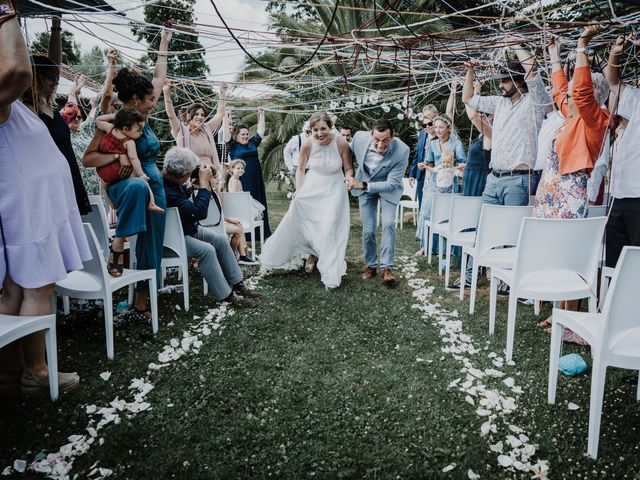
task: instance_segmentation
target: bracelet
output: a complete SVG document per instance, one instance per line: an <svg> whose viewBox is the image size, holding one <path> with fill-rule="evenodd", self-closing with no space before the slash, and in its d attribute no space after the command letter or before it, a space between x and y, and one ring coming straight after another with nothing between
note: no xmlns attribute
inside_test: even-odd
<svg viewBox="0 0 640 480"><path fill-rule="evenodd" d="M616 64L609 62L608 61L608 66L616 68L620 68L623 66L620 64Z"/></svg>

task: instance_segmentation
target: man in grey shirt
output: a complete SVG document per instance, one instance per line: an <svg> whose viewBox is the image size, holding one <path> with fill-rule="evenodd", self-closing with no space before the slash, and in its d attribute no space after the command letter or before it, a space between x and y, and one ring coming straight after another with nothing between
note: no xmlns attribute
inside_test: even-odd
<svg viewBox="0 0 640 480"><path fill-rule="evenodd" d="M545 89L544 83L537 69L535 56L519 45L511 45L520 60L507 63L496 78L500 80L501 96L482 96L475 94L473 89L474 73L473 64L468 66L462 97L463 102L478 111L494 114L493 126L491 167L492 171L488 177L483 196L483 203L506 205L527 205L531 194L530 181L537 151L537 138L547 106L551 103L551 99Z"/></svg>

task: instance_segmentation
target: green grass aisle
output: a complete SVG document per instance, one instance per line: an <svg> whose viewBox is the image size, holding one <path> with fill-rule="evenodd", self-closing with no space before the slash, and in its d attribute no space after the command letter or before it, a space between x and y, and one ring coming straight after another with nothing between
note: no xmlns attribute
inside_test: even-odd
<svg viewBox="0 0 640 480"><path fill-rule="evenodd" d="M410 226L398 233L398 288L386 289L377 277L368 283L361 280L362 256L360 219L354 207L348 255L348 274L339 290L326 292L317 274L279 273L255 280L265 297L257 310L229 313L203 297L200 276L191 276L191 312L181 311L181 293L160 296L161 328L155 339L146 327L131 327L117 333L115 361L106 361L103 325L99 322L70 322L59 329L60 368L81 372L81 389L55 403L43 398L4 404L0 412L0 471L18 459L41 459L69 443L74 456L70 478L184 479L235 478L363 478L378 479L485 478L530 478L548 466L538 478L640 478L640 404L635 401L635 386L626 381L630 372L609 370L599 460L595 462L585 456L590 381L588 375L559 379L557 405L546 405L549 338L537 326L532 307L519 306L514 366L500 361L505 343L506 302L499 303L495 337L488 336L488 297L481 292L474 317L467 316L468 301L460 302L456 293L443 290L443 280L423 258L415 259L415 229ZM269 207L275 225L289 204L284 193L271 193ZM578 347L564 349L577 352L590 362L588 348ZM69 468L58 460L57 469Z"/></svg>

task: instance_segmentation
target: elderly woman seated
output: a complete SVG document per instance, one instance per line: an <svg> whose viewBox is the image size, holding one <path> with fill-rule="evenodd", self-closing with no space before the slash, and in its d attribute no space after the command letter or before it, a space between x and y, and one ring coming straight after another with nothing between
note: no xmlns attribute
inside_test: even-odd
<svg viewBox="0 0 640 480"><path fill-rule="evenodd" d="M243 282L243 274L236 260L227 236L199 225L199 221L206 218L211 197L210 187L213 181L212 170L210 166L200 166L197 172L193 172L198 164L198 157L188 148L173 147L166 154L164 163L163 180L167 203L167 207L178 207L184 234L187 254L197 259L201 272L217 300L230 302L233 306L255 308L255 299L261 298L260 294L247 288ZM190 194L186 184L193 174L198 173L194 177L194 186L198 187L196 195Z"/></svg>

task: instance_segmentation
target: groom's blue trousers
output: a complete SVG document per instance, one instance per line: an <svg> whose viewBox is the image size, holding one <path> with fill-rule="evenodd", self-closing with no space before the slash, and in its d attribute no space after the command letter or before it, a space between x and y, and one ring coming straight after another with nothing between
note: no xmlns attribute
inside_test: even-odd
<svg viewBox="0 0 640 480"><path fill-rule="evenodd" d="M363 236L365 263L369 268L377 268L378 264L377 257L377 248L375 235L377 227L377 207L379 201L381 208L382 236L380 258L380 269L391 268L394 266L394 257L397 234L396 229L396 205L384 199L377 194L364 193L358 197L360 214L363 226Z"/></svg>

